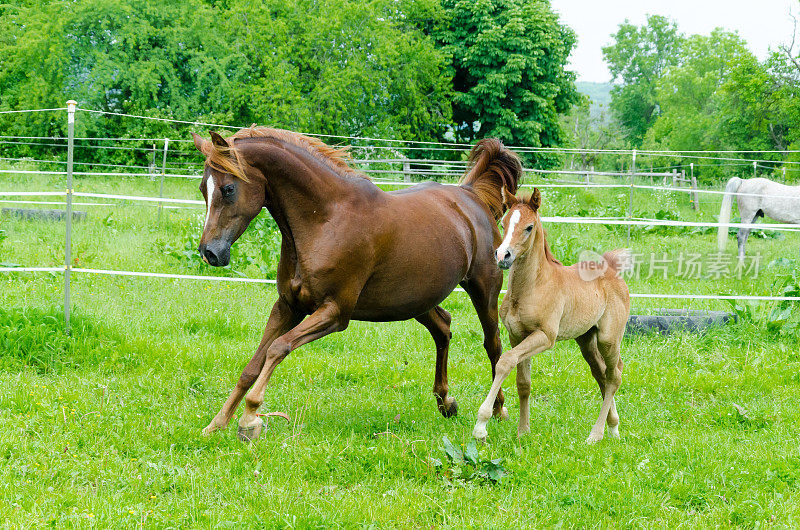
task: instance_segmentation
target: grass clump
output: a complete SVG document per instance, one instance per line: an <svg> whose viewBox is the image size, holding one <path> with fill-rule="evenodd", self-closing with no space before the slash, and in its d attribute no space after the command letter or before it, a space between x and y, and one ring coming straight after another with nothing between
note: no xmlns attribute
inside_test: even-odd
<svg viewBox="0 0 800 530"><path fill-rule="evenodd" d="M71 318L72 334L65 333L63 310L54 308L46 310L36 308L10 309L0 308L0 369L8 371L18 371L25 368L31 368L40 373L59 373L69 369L95 367L112 353L118 342L113 333L89 319L76 315Z"/></svg>

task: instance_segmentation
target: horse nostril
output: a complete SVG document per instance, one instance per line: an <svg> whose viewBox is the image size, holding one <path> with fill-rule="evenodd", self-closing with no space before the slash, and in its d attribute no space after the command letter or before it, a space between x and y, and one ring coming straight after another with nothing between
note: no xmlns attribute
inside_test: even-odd
<svg viewBox="0 0 800 530"><path fill-rule="evenodd" d="M208 263L213 266L217 266L219 263L218 257L214 252L207 248L205 248L204 251L204 255Z"/></svg>
<svg viewBox="0 0 800 530"><path fill-rule="evenodd" d="M511 259L512 256L510 250L507 250L505 253L503 260L506 261L512 260Z"/></svg>

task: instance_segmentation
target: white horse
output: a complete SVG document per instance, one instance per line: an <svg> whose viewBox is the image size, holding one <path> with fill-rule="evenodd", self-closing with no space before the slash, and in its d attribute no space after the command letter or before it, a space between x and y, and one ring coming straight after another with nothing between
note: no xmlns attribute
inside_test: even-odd
<svg viewBox="0 0 800 530"><path fill-rule="evenodd" d="M727 182L719 217L718 247L720 252L724 251L727 243L728 227L724 225L730 222L733 194L737 194L737 200L742 224L752 224L760 217L767 217L780 222L795 224L800 224L800 186L789 186L771 181L765 178L742 179L734 176ZM738 232L738 255L740 260L744 260L745 252L745 244L752 228L741 227Z"/></svg>

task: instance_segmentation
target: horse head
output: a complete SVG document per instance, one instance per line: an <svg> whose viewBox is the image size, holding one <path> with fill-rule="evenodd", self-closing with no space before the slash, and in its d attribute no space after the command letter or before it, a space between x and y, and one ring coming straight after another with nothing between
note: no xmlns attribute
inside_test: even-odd
<svg viewBox="0 0 800 530"><path fill-rule="evenodd" d="M225 266L229 263L231 246L238 239L261 210L265 200L264 184L251 175L256 174L240 157L231 144L216 132L211 132L211 142L193 133L195 147L206 156L204 172L200 187L206 203L206 214L199 249L202 259L211 266Z"/></svg>

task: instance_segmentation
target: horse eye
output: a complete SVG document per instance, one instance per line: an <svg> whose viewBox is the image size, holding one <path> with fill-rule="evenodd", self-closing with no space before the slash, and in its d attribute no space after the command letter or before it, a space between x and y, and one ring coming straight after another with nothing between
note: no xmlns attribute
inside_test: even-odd
<svg viewBox="0 0 800 530"><path fill-rule="evenodd" d="M529 225L529 226L525 228L525 232L530 233L532 231L533 227L533 225Z"/></svg>
<svg viewBox="0 0 800 530"><path fill-rule="evenodd" d="M222 193L222 196L226 198L232 196L236 188L232 185L226 185L221 189Z"/></svg>

